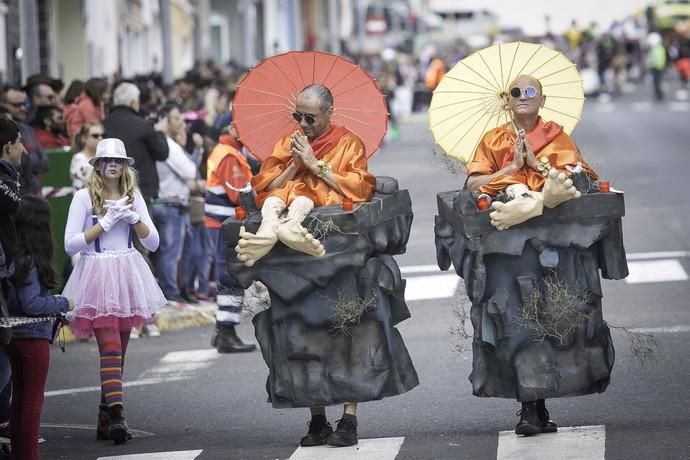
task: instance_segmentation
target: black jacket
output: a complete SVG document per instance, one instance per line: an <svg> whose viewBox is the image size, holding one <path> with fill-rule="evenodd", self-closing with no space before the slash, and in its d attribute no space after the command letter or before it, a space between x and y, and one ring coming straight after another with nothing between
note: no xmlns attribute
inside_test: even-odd
<svg viewBox="0 0 690 460"><path fill-rule="evenodd" d="M132 109L126 106L115 106L104 120L105 137L121 139L125 145L127 154L135 160L134 168L138 171L139 181L139 187L145 200L149 201L158 197L159 182L155 161L165 161L168 156L168 147L165 134L154 129L152 123L144 119Z"/></svg>
<svg viewBox="0 0 690 460"><path fill-rule="evenodd" d="M0 274L4 273L10 266L16 242L16 236L13 218L12 217L16 212L19 206L21 200L19 192L19 174L15 168L7 162L0 160L0 243L2 250L4 262L0 268Z"/></svg>
<svg viewBox="0 0 690 460"><path fill-rule="evenodd" d="M16 235L13 218L19 206L21 200L19 192L19 174L15 168L10 164L0 159L0 281L11 276L13 272L12 268L12 257L16 243ZM5 345L10 342L12 330L3 326L0 330L0 345ZM0 288L0 320L5 320L8 316L7 307Z"/></svg>
<svg viewBox="0 0 690 460"><path fill-rule="evenodd" d="M41 175L49 170L49 163L47 155L40 144L32 127L27 124L22 122L17 122L22 136L22 142L26 150L26 154L22 155L20 183L21 183L21 195L31 194L41 196Z"/></svg>

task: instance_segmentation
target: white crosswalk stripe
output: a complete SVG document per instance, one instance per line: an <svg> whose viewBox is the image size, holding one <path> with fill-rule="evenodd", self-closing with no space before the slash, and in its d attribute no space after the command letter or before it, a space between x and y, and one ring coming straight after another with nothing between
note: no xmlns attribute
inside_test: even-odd
<svg viewBox="0 0 690 460"><path fill-rule="evenodd" d="M454 273L449 274L444 274L423 276L406 278L405 297L406 301L410 301L432 299L440 299L452 297L454 294L461 279Z"/></svg>
<svg viewBox="0 0 690 460"><path fill-rule="evenodd" d="M335 448L328 446L320 446L304 448L300 447L290 456L288 460L348 460L352 459L357 460L394 460L398 453L404 441L405 437L396 437L392 438L360 439L356 446Z"/></svg>
<svg viewBox="0 0 690 460"><path fill-rule="evenodd" d="M195 460L204 450L188 450L186 451L158 452L152 453L133 454L103 457L99 457L95 460Z"/></svg>
<svg viewBox="0 0 690 460"><path fill-rule="evenodd" d="M678 259L690 258L690 251L662 251L658 252L631 253L627 254L628 266L630 274L624 281L629 284L651 283L681 281L685 281L690 278ZM459 285L462 281L454 272L452 266L449 271L443 272L435 265L418 265L416 266L401 266L400 270L407 283L405 295L406 301L441 299L453 297Z"/></svg>
<svg viewBox="0 0 690 460"><path fill-rule="evenodd" d="M516 436L513 431L504 431L499 433L497 460L511 460L515 459L526 460L603 460L605 456L605 428L602 424L597 426L559 427L558 432L527 437Z"/></svg>
<svg viewBox="0 0 690 460"><path fill-rule="evenodd" d="M653 283L675 281L683 281L688 279L688 276L681 264L677 259L672 259L668 260L662 260L642 261L628 262L629 274L625 280L627 284Z"/></svg>

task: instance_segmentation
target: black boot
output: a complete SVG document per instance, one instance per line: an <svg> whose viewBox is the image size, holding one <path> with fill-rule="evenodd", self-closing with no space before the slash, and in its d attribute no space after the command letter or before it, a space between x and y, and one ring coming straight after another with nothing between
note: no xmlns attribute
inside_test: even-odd
<svg viewBox="0 0 690 460"><path fill-rule="evenodd" d="M548 411L545 406L545 400L540 398L537 402L537 415L540 423L541 433L550 433L557 432L558 427L556 423L550 420L550 416Z"/></svg>
<svg viewBox="0 0 690 460"><path fill-rule="evenodd" d="M307 447L325 445L329 436L333 433L332 427L324 415L314 415L308 424L309 428L307 435L300 440L300 446Z"/></svg>
<svg viewBox="0 0 690 460"><path fill-rule="evenodd" d="M515 433L518 435L532 436L541 432L540 423L537 414L537 403L534 401L522 403L522 409L515 414L520 416L520 420L515 429Z"/></svg>
<svg viewBox="0 0 690 460"><path fill-rule="evenodd" d="M128 435L128 428L123 415L123 406L119 404L108 408L110 419L110 424L108 432L108 437L116 444L122 444L131 438Z"/></svg>
<svg viewBox="0 0 690 460"><path fill-rule="evenodd" d="M211 345L216 348L219 353L230 353L254 351L256 348L256 344L247 343L243 342L238 336L235 329L235 325L221 325L217 324L215 334L211 341Z"/></svg>
<svg viewBox="0 0 690 460"><path fill-rule="evenodd" d="M342 418L338 421L337 430L329 436L327 441L328 445L336 447L343 447L356 445L358 443L357 428L357 420L356 416L348 414L343 414Z"/></svg>
<svg viewBox="0 0 690 460"><path fill-rule="evenodd" d="M99 404L98 420L97 427L97 440L110 440L109 434L110 420L110 415L106 404Z"/></svg>

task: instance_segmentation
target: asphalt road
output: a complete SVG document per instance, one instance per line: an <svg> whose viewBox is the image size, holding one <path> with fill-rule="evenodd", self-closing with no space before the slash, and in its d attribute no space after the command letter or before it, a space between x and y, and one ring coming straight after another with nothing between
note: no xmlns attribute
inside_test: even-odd
<svg viewBox="0 0 690 460"><path fill-rule="evenodd" d="M399 326L420 376L421 385L405 395L359 406L359 439L398 438L396 446L366 458L364 441L359 451L313 453L311 458L484 459L505 458L541 458L690 459L690 285L686 278L690 270L690 206L687 189L690 160L690 105L684 101L650 104L646 90L637 90L609 103L590 101L573 136L590 162L614 188L625 191L626 216L623 220L625 244L637 282L604 281L604 317L613 325L651 329L659 345L654 358L644 367L634 358L624 334L613 332L617 355L610 388L603 394L550 401L551 416L562 427L574 427L572 442L566 429L555 435L541 435L520 446L522 454L515 454L514 435L500 436L499 431L511 431L518 419L514 414L519 407L515 401L473 398L468 378L472 354L454 351L455 337L450 334L452 298L421 298L409 302L413 317ZM294 454L299 439L306 431L306 410L275 410L267 403L264 387L267 370L258 352L240 355L218 355L209 348L210 326L167 333L156 339L133 341L127 356L125 380L138 383L125 389L126 415L136 438L121 447L94 440L98 397L98 364L96 343L72 343L64 354L54 347L42 420L42 457L48 459L93 459L130 454L160 453L158 457L144 456L137 458L260 459L285 459ZM407 277L419 285L462 286L441 272L423 267L434 264L433 227L437 192L461 188L464 178L447 172L432 153L433 145L424 116L415 116L402 124L402 140L387 146L369 162L374 173L396 177L401 187L410 190L415 217L407 253L397 258L401 267L414 267ZM253 336L251 323L246 320L239 331L244 338ZM329 410L329 420L339 419L339 408ZM196 451L177 455L172 451ZM443 296L433 291L428 296Z"/></svg>

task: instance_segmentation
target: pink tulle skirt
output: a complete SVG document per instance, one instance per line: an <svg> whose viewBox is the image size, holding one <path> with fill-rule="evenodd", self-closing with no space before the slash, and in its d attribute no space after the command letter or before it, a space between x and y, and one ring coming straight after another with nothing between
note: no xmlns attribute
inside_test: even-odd
<svg viewBox="0 0 690 460"><path fill-rule="evenodd" d="M88 337L93 330L99 328L112 328L123 331L140 326L167 302L144 258L135 248L123 250L81 254L63 291L62 295L74 301L76 307L66 315L71 328L77 337Z"/></svg>

